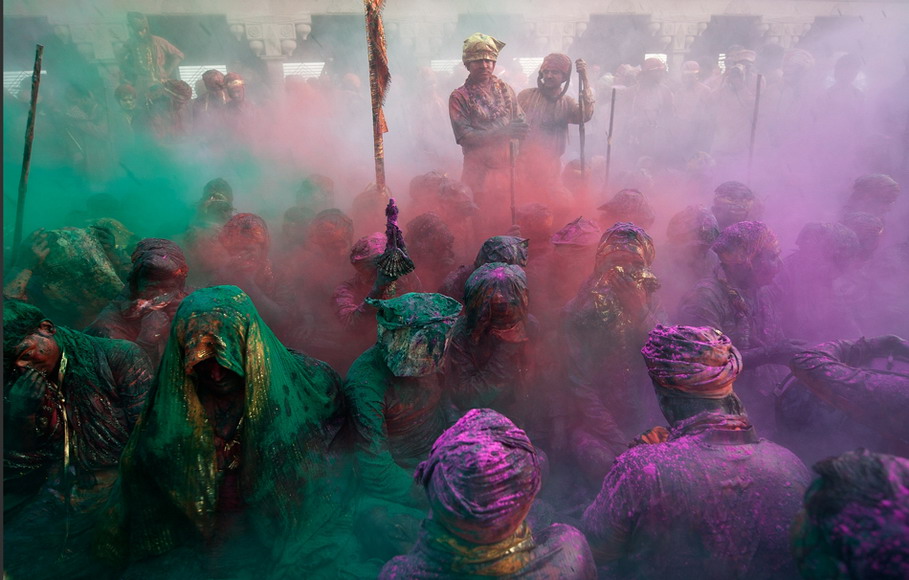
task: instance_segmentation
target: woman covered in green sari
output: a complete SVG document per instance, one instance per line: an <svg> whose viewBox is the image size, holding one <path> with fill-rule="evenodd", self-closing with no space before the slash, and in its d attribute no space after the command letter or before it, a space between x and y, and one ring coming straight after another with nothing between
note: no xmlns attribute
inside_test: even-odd
<svg viewBox="0 0 909 580"><path fill-rule="evenodd" d="M126 577L207 577L228 578L337 577L337 562L351 563L339 553L347 548L349 520L342 507L348 481L338 436L345 417L339 377L328 365L284 347L261 319L249 297L234 285L201 289L185 298L176 315L148 407L122 455L120 500L109 508L109 525L98 546L104 554L130 562Z"/></svg>

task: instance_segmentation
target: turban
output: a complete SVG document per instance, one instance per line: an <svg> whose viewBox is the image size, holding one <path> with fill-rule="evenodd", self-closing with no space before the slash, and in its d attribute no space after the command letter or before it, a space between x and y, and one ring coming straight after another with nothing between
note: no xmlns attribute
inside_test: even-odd
<svg viewBox="0 0 909 580"><path fill-rule="evenodd" d="M127 12L127 20L130 26L147 26L148 24L147 17L143 13L137 12Z"/></svg>
<svg viewBox="0 0 909 580"><path fill-rule="evenodd" d="M581 217L579 217L558 231L552 236L551 241L554 245L560 245L579 246L584 247L596 245L602 233L599 227L594 223Z"/></svg>
<svg viewBox="0 0 909 580"><path fill-rule="evenodd" d="M462 308L459 302L449 297L434 293L409 293L387 300L367 298L366 302L377 309L378 338L385 351L385 362L396 377L422 376L436 370L448 344L453 326Z"/></svg>
<svg viewBox="0 0 909 580"><path fill-rule="evenodd" d="M643 71L666 71L666 66L661 59L653 57L644 60L642 68Z"/></svg>
<svg viewBox="0 0 909 580"><path fill-rule="evenodd" d="M470 411L436 440L427 460L418 465L414 478L425 487L434 518L457 536L477 544L491 544L506 538L518 529L541 486L541 472L536 452L526 433L501 414L489 409L475 409Z"/></svg>
<svg viewBox="0 0 909 580"><path fill-rule="evenodd" d="M486 330L508 342L522 342L527 340L525 325L528 311L529 298L526 274L520 266L494 262L482 265L473 272L465 283L466 327L476 341Z"/></svg>
<svg viewBox="0 0 909 580"><path fill-rule="evenodd" d="M351 264L357 264L367 260L373 260L383 253L387 243L387 239L385 234L381 232L374 233L363 237L356 241L351 249L350 256L350 260Z"/></svg>
<svg viewBox="0 0 909 580"><path fill-rule="evenodd" d="M568 75L571 73L571 60L567 55L560 53L551 53L545 57L541 65L540 70L547 68L551 68L556 69Z"/></svg>
<svg viewBox="0 0 909 580"><path fill-rule="evenodd" d="M813 222L805 225L797 237L796 244L801 252L816 258L827 258L832 260L836 263L842 263L857 257L859 249L859 239L855 232L843 224Z"/></svg>
<svg viewBox="0 0 909 580"><path fill-rule="evenodd" d="M224 74L216 69L211 69L203 72L202 78L206 88L210 91L222 90L224 86Z"/></svg>
<svg viewBox="0 0 909 580"><path fill-rule="evenodd" d="M208 200L213 198L217 195L218 197L232 203L234 197L232 188L226 180L222 178L215 178L206 183L203 189L203 200Z"/></svg>
<svg viewBox="0 0 909 580"><path fill-rule="evenodd" d="M167 239L155 238L145 238L138 243L131 257L133 266L128 278L128 282L132 291L136 291L139 278L151 280L167 280L174 279L185 280L188 272L188 267L183 252L177 244Z"/></svg>
<svg viewBox="0 0 909 580"><path fill-rule="evenodd" d="M496 262L501 262L507 264L511 264L523 267L527 265L527 253L529 240L523 238L512 236L493 236L485 241L477 255L474 264L475 269L485 264Z"/></svg>
<svg viewBox="0 0 909 580"><path fill-rule="evenodd" d="M686 244L697 243L711 245L719 234L719 228L716 218L712 212L702 206L689 206L672 217L667 228L667 238L674 243Z"/></svg>
<svg viewBox="0 0 909 580"><path fill-rule="evenodd" d="M786 51L783 57L783 67L790 66L803 70L807 70L813 67L815 63L814 57L806 50L797 48Z"/></svg>
<svg viewBox="0 0 909 580"><path fill-rule="evenodd" d="M261 245L268 249L270 245L270 237L266 223L261 217L250 213L241 213L232 217L223 227L219 235L219 240L223 246L228 247L239 245L256 244Z"/></svg>
<svg viewBox="0 0 909 580"><path fill-rule="evenodd" d="M137 95L137 91L131 84L125 83L118 86L115 91L115 97L119 100L124 98L127 96L132 96L134 99Z"/></svg>
<svg viewBox="0 0 909 580"><path fill-rule="evenodd" d="M630 223L620 222L608 229L603 235L597 248L596 263L599 267L608 256L620 251L630 252L642 256L646 266L650 266L653 262L655 255L654 245L652 239L642 228Z"/></svg>
<svg viewBox="0 0 909 580"><path fill-rule="evenodd" d="M755 196L751 189L741 182L735 181L728 181L721 184L716 188L714 193L716 198L739 199L754 199Z"/></svg>
<svg viewBox="0 0 909 580"><path fill-rule="evenodd" d="M616 222L630 222L647 229L653 224L655 217L653 210L643 193L636 189L623 189L615 194L611 200L601 205L598 209L606 214L606 219Z"/></svg>
<svg viewBox="0 0 909 580"><path fill-rule="evenodd" d="M237 73L231 73L227 74L224 78L224 86L241 86L245 84L243 78Z"/></svg>
<svg viewBox="0 0 909 580"><path fill-rule="evenodd" d="M729 263L730 257L738 254L738 262L750 261L764 249L778 246L778 239L765 223L757 221L743 221L732 224L722 231L713 244L712 248L724 263Z"/></svg>
<svg viewBox="0 0 909 580"><path fill-rule="evenodd" d="M682 66L682 74L698 74L700 71L700 67L698 61L685 61Z"/></svg>
<svg viewBox="0 0 909 580"><path fill-rule="evenodd" d="M900 187L898 183L889 176L884 174L867 174L856 179L853 185L853 197L860 198L867 198L869 197L892 201L896 199L900 191Z"/></svg>
<svg viewBox="0 0 909 580"><path fill-rule="evenodd" d="M496 61L499 52L506 44L488 35L480 33L475 33L463 41L463 45L462 60L465 65L471 61L484 60L489 60Z"/></svg>
<svg viewBox="0 0 909 580"><path fill-rule="evenodd" d="M641 351L654 385L673 395L696 398L721 399L733 393L732 382L742 369L742 357L729 338L720 331L710 327L667 326L657 325L650 333L647 342Z"/></svg>

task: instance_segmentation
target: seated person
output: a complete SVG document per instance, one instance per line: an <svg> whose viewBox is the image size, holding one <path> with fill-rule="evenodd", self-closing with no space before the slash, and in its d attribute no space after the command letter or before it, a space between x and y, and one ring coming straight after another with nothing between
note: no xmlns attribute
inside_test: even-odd
<svg viewBox="0 0 909 580"><path fill-rule="evenodd" d="M358 526L379 541L383 535L399 543L396 547L376 547L374 551L387 559L406 548L414 538L407 530L400 530L403 516L411 518L414 531L422 514L423 498L413 481L412 470L426 456L435 440L448 424L442 401L442 368L453 325L461 308L457 301L439 294L409 293L390 300L368 300L378 311L378 341L352 364L344 384L344 393L351 413L355 442L355 455L362 495L367 499L363 503L363 513L371 522Z"/></svg>
<svg viewBox="0 0 909 580"><path fill-rule="evenodd" d="M517 265L523 267L527 264L529 240L513 236L494 236L487 239L480 248L472 265L463 265L448 274L438 291L463 303L464 297L464 287L467 280L474 271L482 265L494 262Z"/></svg>
<svg viewBox="0 0 909 580"><path fill-rule="evenodd" d="M261 319L250 298L235 286L219 286L198 290L185 298L177 312L146 413L123 453L120 494L113 498L98 545L100 553L122 565L127 564L126 578L293 576L336 577L336 567L346 562L339 552L347 546L339 537L351 523L342 506L341 487L347 482L343 459L332 444L344 421L344 408L338 375L324 363L285 348Z"/></svg>
<svg viewBox="0 0 909 580"><path fill-rule="evenodd" d="M3 306L4 411L4 573L13 578L94 578L103 573L104 566L92 556L90 548L96 522L117 479L117 469L121 454L143 408L153 379L147 358L138 346L125 341L97 338L53 324L39 309L24 302L6 299Z"/></svg>
<svg viewBox="0 0 909 580"><path fill-rule="evenodd" d="M532 356L529 346L528 290L525 272L518 266L494 262L477 268L466 282L464 315L455 324L445 370L445 384L446 396L461 414L471 409L488 407L504 413L523 422L531 383L529 368Z"/></svg>
<svg viewBox="0 0 909 580"><path fill-rule="evenodd" d="M146 238L139 243L132 256L132 267L125 286L118 297L109 304L86 330L87 334L108 338L128 340L141 346L152 363L153 368L157 368L170 332L170 326L177 309L187 293L185 286L188 269L182 250L174 243L166 239Z"/></svg>
<svg viewBox="0 0 909 580"><path fill-rule="evenodd" d="M584 529L604 578L657 578L702 579L758 578L775 579L798 577L789 547L787 529L799 508L810 475L796 455L773 443L759 438L732 386L742 367L742 356L727 336L714 328L656 325L642 351L668 428L656 428L641 438L646 443L632 447L617 458L596 499L584 514Z"/></svg>
<svg viewBox="0 0 909 580"><path fill-rule="evenodd" d="M526 519L541 485L541 470L537 452L525 433L502 415L489 409L476 409L470 411L437 439L428 458L417 467L416 478L424 488L431 508L416 544L406 555L398 556L386 564L378 578L385 580L400 579L468 578L488 577L534 579L538 578L591 579L597 577L588 542L577 529L565 524L554 524L542 530L532 531Z"/></svg>
<svg viewBox="0 0 909 580"><path fill-rule="evenodd" d="M906 517L909 512L909 459L859 450L826 459L814 465L816 477L805 494L804 509L795 520L792 530L793 549L802 578L809 580L833 579L892 580L909 578L909 522Z"/></svg>

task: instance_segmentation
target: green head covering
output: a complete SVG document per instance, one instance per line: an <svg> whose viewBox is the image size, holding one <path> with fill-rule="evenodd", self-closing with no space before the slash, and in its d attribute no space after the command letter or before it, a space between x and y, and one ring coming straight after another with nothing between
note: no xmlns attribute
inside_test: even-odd
<svg viewBox="0 0 909 580"><path fill-rule="evenodd" d="M15 347L21 343L26 337L34 333L42 322L48 318L36 307L23 301L6 298L3 302L3 347L4 369L9 379L9 372L16 357Z"/></svg>
<svg viewBox="0 0 909 580"><path fill-rule="evenodd" d="M377 308L378 341L384 348L386 363L395 376L422 376L437 371L451 335L451 330L463 306L455 300L442 294L430 293L409 293L389 300L367 299L367 303Z"/></svg>
<svg viewBox="0 0 909 580"><path fill-rule="evenodd" d="M108 543L126 543L134 558L162 553L180 544L187 530L209 538L215 531L219 481L214 434L195 387L194 365L210 357L245 378L245 404L241 422L240 490L253 530L273 543L274 552L287 549L284 543L293 540L301 554L318 549L322 528L331 526L340 513L339 460L328 448L337 429L332 427L341 417L340 378L326 364L286 349L262 320L250 298L234 285L199 289L185 298L177 311L147 408L122 455L121 470L125 516L130 534L107 534ZM313 553L311 563L321 556Z"/></svg>

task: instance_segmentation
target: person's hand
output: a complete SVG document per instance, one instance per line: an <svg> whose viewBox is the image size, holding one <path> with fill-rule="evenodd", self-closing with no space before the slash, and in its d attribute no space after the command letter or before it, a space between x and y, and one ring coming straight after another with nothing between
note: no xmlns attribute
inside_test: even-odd
<svg viewBox="0 0 909 580"><path fill-rule="evenodd" d="M36 414L39 404L43 398L49 383L46 377L31 367L26 367L19 377L15 379L5 396L5 404L6 416L9 420L18 422L23 421Z"/></svg>
<svg viewBox="0 0 909 580"><path fill-rule="evenodd" d="M582 77L586 79L587 67L587 63L582 59L577 59L575 63L577 73Z"/></svg>
<svg viewBox="0 0 909 580"><path fill-rule="evenodd" d="M807 341L790 339L783 339L783 340L771 346L767 347L766 354L769 363L787 366L795 355L805 351L808 347Z"/></svg>
<svg viewBox="0 0 909 580"><path fill-rule="evenodd" d="M530 125L523 119L513 119L506 129L508 134L509 138L521 140L525 138L530 129Z"/></svg>
<svg viewBox="0 0 909 580"><path fill-rule="evenodd" d="M47 239L47 232L42 228L37 230L30 236L30 240L23 248L20 265L23 269L34 270L40 267L44 262L50 251Z"/></svg>
<svg viewBox="0 0 909 580"><path fill-rule="evenodd" d="M161 341L162 337L166 338L171 322L170 317L160 309L156 309L148 308L141 319L140 330L137 342L153 344Z"/></svg>
<svg viewBox="0 0 909 580"><path fill-rule="evenodd" d="M633 315L638 314L646 310L648 303L648 294L642 286L635 281L631 274L623 270L614 269L610 272L609 279L609 286L613 291L625 311Z"/></svg>
<svg viewBox="0 0 909 580"><path fill-rule="evenodd" d="M909 359L909 341L894 335L885 335L871 339L873 349L878 352L884 352L889 355L891 354L896 357Z"/></svg>

